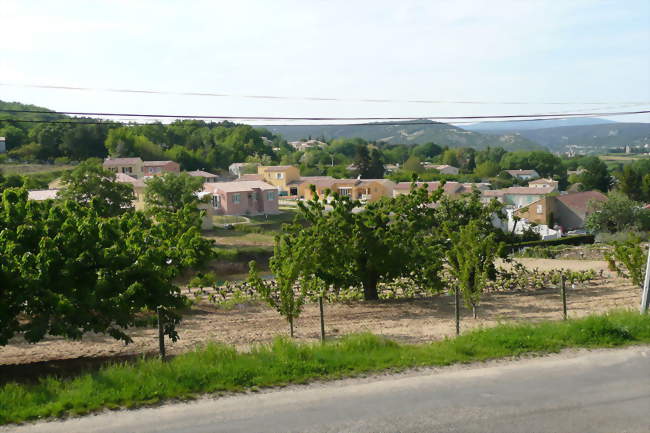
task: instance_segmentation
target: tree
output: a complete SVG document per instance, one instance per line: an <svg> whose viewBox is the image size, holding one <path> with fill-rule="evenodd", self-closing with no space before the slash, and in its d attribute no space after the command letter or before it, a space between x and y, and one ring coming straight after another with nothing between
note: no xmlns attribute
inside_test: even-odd
<svg viewBox="0 0 650 433"><path fill-rule="evenodd" d="M438 145L432 142L428 142L426 143L420 144L414 147L412 151L412 155L418 157L422 159L429 159L439 155L442 153L442 148ZM396 162L401 162L400 160Z"/></svg>
<svg viewBox="0 0 650 433"><path fill-rule="evenodd" d="M480 300L481 294L494 268L494 262L498 247L493 233L486 234L478 221L471 221L470 223L462 227L457 231L448 232L449 236L449 247L446 254L449 271L456 281L456 294L460 290L467 306L471 306L474 318L477 317L476 308ZM460 327L457 322L457 330Z"/></svg>
<svg viewBox="0 0 650 433"><path fill-rule="evenodd" d="M114 173L104 169L97 161L89 160L79 164L73 171L63 172L62 179L63 188L58 192L58 197L63 200L70 200L87 204L93 202L100 216L116 216L133 209L133 202L135 198L132 185L118 182Z"/></svg>
<svg viewBox="0 0 650 433"><path fill-rule="evenodd" d="M500 170L499 164L490 160L486 160L475 167L474 173L484 179L496 176Z"/></svg>
<svg viewBox="0 0 650 433"><path fill-rule="evenodd" d="M367 145L363 144L358 144L356 147L356 154L354 160L354 164L356 168L357 173L363 178L369 178L367 176L371 169L370 153L369 153Z"/></svg>
<svg viewBox="0 0 650 433"><path fill-rule="evenodd" d="M370 158L369 167L365 177L362 174L362 178L378 179L382 179L384 176L384 159L381 151L377 148L373 148L370 153Z"/></svg>
<svg viewBox="0 0 650 433"><path fill-rule="evenodd" d="M623 242L613 242L614 250L610 253L605 255L605 258L616 271L619 276L629 278L635 286L643 287L645 272L647 252L642 249L640 239L632 236Z"/></svg>
<svg viewBox="0 0 650 433"><path fill-rule="evenodd" d="M446 149L442 155L442 164L451 165L449 166L459 167L459 163L458 154L456 150L454 149Z"/></svg>
<svg viewBox="0 0 650 433"><path fill-rule="evenodd" d="M38 342L47 334L80 340L85 332L106 333L127 343L131 341L126 329L135 325L137 316L144 311L155 311L159 305L165 308L165 334L175 340L178 336L174 328L181 318L176 311L184 305L180 289L172 283L184 269L200 265L210 253L209 243L201 237L197 219L184 209L173 218L154 221L140 212L129 212L118 216L102 217L95 201L84 203L66 201L61 203L28 201L26 190L8 189L3 194L0 206L0 345L5 345L15 334L21 333L28 342Z"/></svg>
<svg viewBox="0 0 650 433"><path fill-rule="evenodd" d="M422 166L421 161L418 157L414 156L412 156L408 158L408 159L404 164L402 168L405 170L410 171L416 173L421 173L424 171L424 167Z"/></svg>
<svg viewBox="0 0 650 433"><path fill-rule="evenodd" d="M581 160L580 165L585 171L578 176L579 180L583 185L584 190L591 190L596 189L605 192L609 191L611 186L612 180L605 163L597 157L593 156L591 157L586 157Z"/></svg>
<svg viewBox="0 0 650 433"><path fill-rule="evenodd" d="M167 172L160 176L156 176L148 180L146 184L145 195L145 202L152 213L156 213L160 211L174 212L186 206L189 206L195 209L200 201L197 194L203 187L202 178L190 176L186 173L175 174Z"/></svg>
<svg viewBox="0 0 650 433"><path fill-rule="evenodd" d="M291 232L285 232L276 239L273 256L270 262L270 267L275 277L275 281L265 282L257 274L255 261L249 262L249 276L248 280L251 285L271 307L277 310L282 316L286 318L289 324L291 338L294 338L294 320L299 316L303 306L306 294L304 284L296 287L300 279L305 277L304 271L306 270L305 264L308 259L309 246L302 244Z"/></svg>
<svg viewBox="0 0 650 433"><path fill-rule="evenodd" d="M650 230L650 210L644 209L641 203L636 202L619 192L610 192L607 202L596 202L590 203L590 207L591 213L585 218L585 228L594 233L613 233L632 230Z"/></svg>
<svg viewBox="0 0 650 433"><path fill-rule="evenodd" d="M631 199L636 201L641 200L644 194L642 188L643 178L640 173L635 170L631 165L626 165L618 177L618 189L625 194Z"/></svg>

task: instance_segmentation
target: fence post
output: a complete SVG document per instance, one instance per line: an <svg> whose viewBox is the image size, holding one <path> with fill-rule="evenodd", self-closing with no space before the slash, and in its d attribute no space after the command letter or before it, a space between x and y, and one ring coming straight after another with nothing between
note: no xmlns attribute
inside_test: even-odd
<svg viewBox="0 0 650 433"><path fill-rule="evenodd" d="M456 287L455 292L455 317L456 335L458 336L460 333L460 291L459 287Z"/></svg>
<svg viewBox="0 0 650 433"><path fill-rule="evenodd" d="M324 317L323 296L320 296L319 299L320 320L320 336L321 342L325 342L325 332Z"/></svg>
<svg viewBox="0 0 650 433"><path fill-rule="evenodd" d="M650 247L648 251L648 256L642 294L640 310L640 313L643 314L647 313L650 306L650 297L649 293L650 279Z"/></svg>
<svg viewBox="0 0 650 433"><path fill-rule="evenodd" d="M159 348L159 354L161 359L165 361L165 352L164 331L164 327L162 313L162 306L158 306L157 309L158 332Z"/></svg>
<svg viewBox="0 0 650 433"><path fill-rule="evenodd" d="M563 320L567 320L567 313L566 292L566 278L564 274L562 274L561 277L561 292L563 307Z"/></svg>

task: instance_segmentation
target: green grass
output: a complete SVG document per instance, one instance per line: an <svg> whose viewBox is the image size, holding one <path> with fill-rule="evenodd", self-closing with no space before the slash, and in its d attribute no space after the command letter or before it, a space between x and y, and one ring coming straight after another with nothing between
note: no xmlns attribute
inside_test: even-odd
<svg viewBox="0 0 650 433"><path fill-rule="evenodd" d="M191 399L202 393L237 391L351 376L390 369L394 371L421 366L441 366L532 353L555 352L567 347L610 347L650 342L650 316L629 312L617 312L564 322L548 322L537 324L502 325L470 332L457 338L419 345L404 345L370 334L351 335L325 344L299 344L278 337L272 344L256 346L250 352L240 353L230 346L211 344L166 362L151 359L129 364L117 364L67 380L47 377L34 384L6 384L0 388L0 423L4 424L54 416L79 415L107 408L131 407L156 403L169 399Z"/></svg>
<svg viewBox="0 0 650 433"><path fill-rule="evenodd" d="M0 170L6 174L10 174L14 173L19 174L29 174L42 173L56 171L64 171L72 169L76 167L72 165L44 164L3 163L4 164L0 164Z"/></svg>
<svg viewBox="0 0 650 433"><path fill-rule="evenodd" d="M247 223L248 219L247 218L242 216L228 215L215 215L214 217L213 215L213 220L214 224L224 224L243 223Z"/></svg>

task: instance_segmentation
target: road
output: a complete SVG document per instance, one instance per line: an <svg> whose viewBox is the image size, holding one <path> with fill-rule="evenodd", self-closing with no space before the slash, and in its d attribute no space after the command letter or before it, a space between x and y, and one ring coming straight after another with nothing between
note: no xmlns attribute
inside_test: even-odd
<svg viewBox="0 0 650 433"><path fill-rule="evenodd" d="M570 352L546 357L418 371L409 373L339 381L214 399L206 398L193 402L129 411L109 412L82 418L8 428L0 428L0 432L97 433L115 432L162 433L245 432L373 432L446 432L517 433L562 432L619 433L650 432L650 345L622 349Z"/></svg>

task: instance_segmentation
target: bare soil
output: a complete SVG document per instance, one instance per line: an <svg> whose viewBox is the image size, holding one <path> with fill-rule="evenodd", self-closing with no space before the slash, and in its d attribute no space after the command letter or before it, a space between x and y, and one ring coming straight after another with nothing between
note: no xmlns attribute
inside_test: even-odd
<svg viewBox="0 0 650 433"><path fill-rule="evenodd" d="M427 299L329 304L325 306L326 333L330 336L366 331L385 336L401 342L417 343L440 339L454 334L454 318L453 296L441 295ZM179 354L211 341L232 344L242 349L249 348L251 344L270 342L276 335L288 335L288 325L275 311L262 304L240 305L231 310L218 309L206 302L197 304L186 316L178 329L180 340L175 343L167 342L168 354ZM0 365L4 366L61 360L86 359L123 359L128 356L157 352L157 329L139 328L131 331L134 342L128 345L115 341L111 337L97 334L88 334L80 341L68 341L62 338L50 337L36 344L26 343L20 336L13 339L8 346L0 348ZM569 317L578 317L615 309L634 309L638 307L640 290L607 270L606 261L588 260L518 259L525 266L542 270L561 269L605 271L603 277L568 290L568 305ZM507 293L502 292L485 295L479 307L477 320L473 319L469 310L463 310L461 327L464 331L478 327L485 327L506 322L552 320L561 319L562 311L561 299L557 289L540 289L535 291ZM307 305L296 323L296 339L303 341L317 341L319 334L318 305Z"/></svg>

